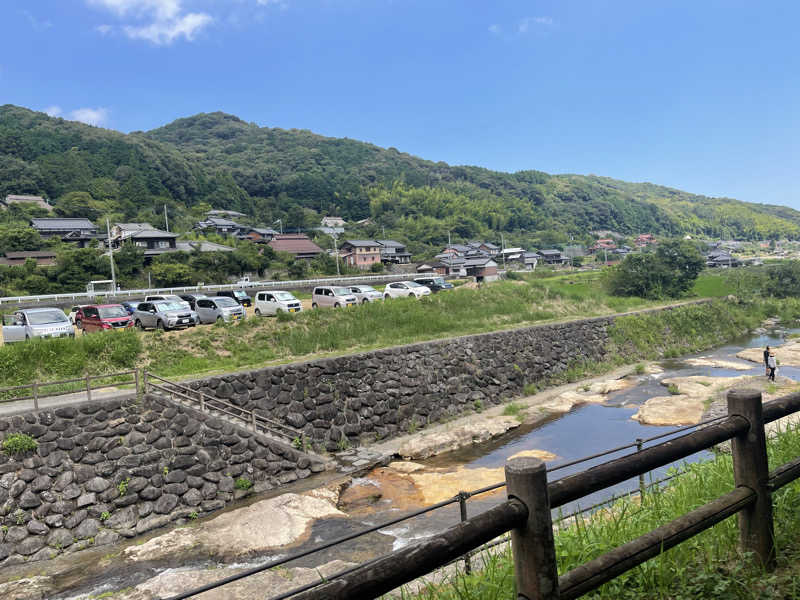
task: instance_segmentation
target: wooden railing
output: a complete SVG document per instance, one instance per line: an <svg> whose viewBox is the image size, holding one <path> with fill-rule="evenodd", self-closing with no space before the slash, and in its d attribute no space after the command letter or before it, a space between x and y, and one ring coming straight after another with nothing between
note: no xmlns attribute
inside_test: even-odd
<svg viewBox="0 0 800 600"><path fill-rule="evenodd" d="M39 401L43 399L85 392L88 400L91 401L93 391L115 387L122 385L133 385L138 394L140 385L140 370L127 370L119 372L100 375L86 375L82 377L62 380L42 382L35 382L23 385L0 388L0 405L28 400L32 400L33 410L40 410ZM116 381L101 384L97 381L113 379ZM63 388L56 391L47 391L53 388ZM16 395L24 392L27 391L27 395ZM120 381L119 378L127 378Z"/></svg>
<svg viewBox="0 0 800 600"><path fill-rule="evenodd" d="M728 417L686 435L548 483L544 462L533 458L517 458L508 462L505 469L508 500L496 507L424 540L327 579L311 589L294 590L288 594L296 600L375 598L449 563L510 530L518 598L526 600L549 600L577 598L651 558L675 546L735 514L739 522L740 544L764 568L773 569L775 562L771 493L800 477L800 457L772 471L768 472L764 424L800 411L800 394L794 394L762 405L761 392L742 390L728 392ZM731 439L735 487L727 494L560 576L557 572L551 510L573 501L721 443Z"/></svg>
<svg viewBox="0 0 800 600"><path fill-rule="evenodd" d="M218 413L234 421L240 421L242 425L260 433L275 437L281 440L286 440L303 449L306 445L303 432L290 426L243 408L221 399L208 395L184 385L173 382L149 372L145 371L142 376L143 388L144 393L154 389L168 395L174 400L181 402L206 413Z"/></svg>

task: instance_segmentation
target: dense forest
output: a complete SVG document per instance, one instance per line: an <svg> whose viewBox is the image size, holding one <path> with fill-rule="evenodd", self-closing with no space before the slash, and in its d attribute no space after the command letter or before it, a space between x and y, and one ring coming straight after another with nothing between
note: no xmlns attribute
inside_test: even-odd
<svg viewBox="0 0 800 600"><path fill-rule="evenodd" d="M512 243L537 246L590 240L591 230L611 230L627 235L644 232L670 236L688 233L720 238L769 239L800 237L800 213L789 208L699 196L647 183L630 183L597 176L551 175L537 171L504 173L471 166L451 166L353 140L328 138L306 131L260 127L224 113L199 114L151 131L125 134L52 117L8 104L0 108L0 195L29 193L47 196L62 216L86 216L98 220L148 221L162 226L165 204L175 230L187 230L209 207L238 210L249 215L251 223L271 224L279 218L287 229L317 227L320 216L339 215L351 222L369 217L373 224L354 231L353 235L390 235L408 243L413 251L425 253L446 240L449 231L455 240L481 237L497 242L502 231Z"/></svg>

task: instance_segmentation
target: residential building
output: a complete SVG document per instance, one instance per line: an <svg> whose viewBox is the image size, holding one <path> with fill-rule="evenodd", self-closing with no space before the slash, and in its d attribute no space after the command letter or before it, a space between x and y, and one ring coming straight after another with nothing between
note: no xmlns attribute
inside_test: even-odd
<svg viewBox="0 0 800 600"><path fill-rule="evenodd" d="M194 229L206 231L212 231L220 235L225 235L238 236L243 229L248 229L248 228L239 224L232 220L220 217L209 217L204 221L202 221L195 224Z"/></svg>
<svg viewBox="0 0 800 600"><path fill-rule="evenodd" d="M111 243L114 248L119 248L123 243L130 241L136 246L144 249L144 254L146 258L169 252L176 251L178 234L158 230L148 223L115 223L111 230Z"/></svg>
<svg viewBox="0 0 800 600"><path fill-rule="evenodd" d="M279 232L273 229L269 228L243 227L238 236L241 239L247 239L253 242L260 243L266 243L272 240Z"/></svg>
<svg viewBox="0 0 800 600"><path fill-rule="evenodd" d="M467 275L475 278L476 282L489 282L498 279L497 268L497 264L490 256L465 258L464 268Z"/></svg>
<svg viewBox="0 0 800 600"><path fill-rule="evenodd" d="M598 239L593 245L589 247L589 253L593 254L599 251L611 251L617 248L616 241L610 238L605 238L603 239Z"/></svg>
<svg viewBox="0 0 800 600"><path fill-rule="evenodd" d="M61 237L62 241L75 244L80 248L88 247L96 243L101 244L107 241L107 234L103 232L92 233L76 230L68 233Z"/></svg>
<svg viewBox="0 0 800 600"><path fill-rule="evenodd" d="M98 234L98 228L89 220L85 218L33 218L30 222L32 228L36 230L43 238L48 238L57 236L62 237L72 232L78 232L82 234Z"/></svg>
<svg viewBox="0 0 800 600"><path fill-rule="evenodd" d="M322 218L321 223L321 227L334 228L342 228L346 225L346 221L343 218L334 216L327 216Z"/></svg>
<svg viewBox="0 0 800 600"><path fill-rule="evenodd" d="M381 246L377 241L371 240L346 240L341 245L339 249L341 258L347 265L354 266L360 269L369 269L374 264L381 262Z"/></svg>
<svg viewBox="0 0 800 600"><path fill-rule="evenodd" d="M277 234L268 244L273 250L281 252L287 252L294 255L297 258L308 259L312 259L324 251L318 246L305 234Z"/></svg>
<svg viewBox="0 0 800 600"><path fill-rule="evenodd" d="M217 251L226 252L233 252L235 248L221 244L205 241L176 241L176 248L178 251L191 252L197 251L204 252L213 252Z"/></svg>
<svg viewBox="0 0 800 600"><path fill-rule="evenodd" d="M570 261L569 257L564 257L560 250L551 249L546 250L541 250L537 253L539 256L541 261L547 264L564 264Z"/></svg>
<svg viewBox="0 0 800 600"><path fill-rule="evenodd" d="M490 256L494 256L500 253L501 248L494 244L489 242L475 241L468 242L468 246L474 250L478 250Z"/></svg>
<svg viewBox="0 0 800 600"><path fill-rule="evenodd" d="M436 256L436 261L427 266L440 275L444 275L467 276L465 265L467 259L447 253L443 253ZM420 271L418 267L418 272L427 272L425 271Z"/></svg>
<svg viewBox="0 0 800 600"><path fill-rule="evenodd" d="M12 266L20 266L24 265L26 261L30 259L35 260L37 266L52 266L56 264L56 252L52 250L42 250L40 251L28 251L6 252L4 258L0 258L0 264Z"/></svg>
<svg viewBox="0 0 800 600"><path fill-rule="evenodd" d="M48 203L45 199L40 196L32 195L7 195L3 201L3 206L8 207L14 204L33 205L51 212L53 211L53 206Z"/></svg>
<svg viewBox="0 0 800 600"><path fill-rule="evenodd" d="M407 264L411 262L412 255L406 251L406 246L403 244L393 240L376 240L380 247L381 261L385 263L400 264Z"/></svg>
<svg viewBox="0 0 800 600"><path fill-rule="evenodd" d="M651 234L639 234L634 242L636 247L642 248L655 243L656 241L655 237Z"/></svg>
<svg viewBox="0 0 800 600"><path fill-rule="evenodd" d="M740 261L729 253L723 250L713 250L706 255L706 265L709 267L736 267L740 265Z"/></svg>

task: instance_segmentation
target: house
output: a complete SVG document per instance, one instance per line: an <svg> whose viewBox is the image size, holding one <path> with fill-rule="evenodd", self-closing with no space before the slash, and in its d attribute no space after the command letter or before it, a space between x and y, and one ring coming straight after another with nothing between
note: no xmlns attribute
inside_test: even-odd
<svg viewBox="0 0 800 600"><path fill-rule="evenodd" d="M377 241L371 240L347 240L340 245L340 255L345 264L356 267L360 269L369 269L374 264L381 262L381 246Z"/></svg>
<svg viewBox="0 0 800 600"><path fill-rule="evenodd" d="M274 250L280 252L286 252L292 254L297 258L308 259L312 259L324 251L318 246L305 234L278 234L267 244Z"/></svg>
<svg viewBox="0 0 800 600"><path fill-rule="evenodd" d="M411 262L411 254L406 251L405 245L393 240L376 240L380 247L381 261L385 263L400 264L407 264Z"/></svg>
<svg viewBox="0 0 800 600"><path fill-rule="evenodd" d="M111 229L111 243L114 248L119 248L123 243L130 241L136 246L144 249L145 258L177 250L176 242L178 234L158 230L148 223L116 223Z"/></svg>
<svg viewBox="0 0 800 600"><path fill-rule="evenodd" d="M343 228L346 224L345 220L340 217L331 216L327 216L322 218L321 223L321 227L334 228Z"/></svg>
<svg viewBox="0 0 800 600"><path fill-rule="evenodd" d="M444 275L466 276L467 274L465 268L466 258L443 253L436 256L437 261L430 265L437 274Z"/></svg>
<svg viewBox="0 0 800 600"><path fill-rule="evenodd" d="M483 254L491 256L497 255L500 251L500 247L488 242L476 241L471 241L467 244L473 251L479 251Z"/></svg>
<svg viewBox="0 0 800 600"><path fill-rule="evenodd" d="M212 217L223 217L234 218L245 217L246 215L240 212L235 211L231 210L226 210L216 209L214 210L210 210L205 213L207 218Z"/></svg>
<svg viewBox="0 0 800 600"><path fill-rule="evenodd" d="M90 246L95 242L101 243L108 238L107 237L106 233L99 232L95 233L91 233L77 230L68 233L61 237L62 241L75 244L80 248L84 248Z"/></svg>
<svg viewBox="0 0 800 600"><path fill-rule="evenodd" d="M722 250L715 250L708 253L706 257L706 265L709 267L736 267L740 265L740 261L729 253Z"/></svg>
<svg viewBox="0 0 800 600"><path fill-rule="evenodd" d="M176 248L178 251L191 252L197 251L202 252L214 252L218 251L225 252L233 252L235 248L228 246L206 241L176 241Z"/></svg>
<svg viewBox="0 0 800 600"><path fill-rule="evenodd" d="M599 251L612 251L617 248L616 241L610 238L604 238L602 239L598 239L593 245L589 247L589 253L593 254Z"/></svg>
<svg viewBox="0 0 800 600"><path fill-rule="evenodd" d="M24 265L26 261L30 259L35 260L37 266L52 266L56 264L56 252L51 250L42 250L40 251L30 251L6 252L4 258L0 258L0 264L12 266L20 266Z"/></svg>
<svg viewBox="0 0 800 600"><path fill-rule="evenodd" d="M656 241L655 237L651 234L641 234L637 236L637 237L634 243L636 247L642 248L655 243Z"/></svg>
<svg viewBox="0 0 800 600"><path fill-rule="evenodd" d="M507 248L503 250L500 254L500 258L509 261L521 261L524 253L524 249L520 247L516 247L512 248Z"/></svg>
<svg viewBox="0 0 800 600"><path fill-rule="evenodd" d="M560 250L551 249L546 250L542 250L538 251L539 260L540 260L546 264L564 264L570 261L569 257L564 257Z"/></svg>
<svg viewBox="0 0 800 600"><path fill-rule="evenodd" d="M89 220L85 218L33 218L30 222L32 228L36 230L43 238L59 237L63 237L72 232L76 231L83 234L98 234L98 228Z"/></svg>
<svg viewBox="0 0 800 600"><path fill-rule="evenodd" d="M465 259L464 268L467 276L474 277L476 282L487 282L494 281L498 278L497 269L497 263L491 257L485 256Z"/></svg>
<svg viewBox="0 0 800 600"><path fill-rule="evenodd" d="M533 252L527 252L527 251L523 253L522 260L523 265L526 269L531 270L535 270L538 263L539 257L537 253Z"/></svg>
<svg viewBox="0 0 800 600"><path fill-rule="evenodd" d="M247 239L253 242L260 243L266 243L272 240L277 235L279 235L278 231L270 228L244 227L237 236L240 239Z"/></svg>
<svg viewBox="0 0 800 600"><path fill-rule="evenodd" d="M195 224L194 229L206 231L212 231L220 235L228 235L235 236L239 235L242 230L247 228L229 219L218 217L208 217L205 221L201 221Z"/></svg>
<svg viewBox="0 0 800 600"><path fill-rule="evenodd" d="M53 211L53 206L48 203L45 199L40 196L30 195L7 195L3 201L3 205L7 208L13 204L28 205L36 206L51 212Z"/></svg>

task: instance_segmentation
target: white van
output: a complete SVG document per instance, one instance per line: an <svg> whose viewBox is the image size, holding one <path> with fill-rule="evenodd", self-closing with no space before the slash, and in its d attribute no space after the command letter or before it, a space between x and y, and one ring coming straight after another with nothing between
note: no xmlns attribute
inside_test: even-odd
<svg viewBox="0 0 800 600"><path fill-rule="evenodd" d="M255 313L257 316L266 315L276 315L279 310L291 313L302 311L302 306L300 301L289 292L285 291L263 291L256 294L255 303Z"/></svg>
<svg viewBox="0 0 800 600"><path fill-rule="evenodd" d="M356 297L349 288L341 286L320 286L313 289L312 297L312 308L325 307L332 307L336 308L358 304Z"/></svg>

